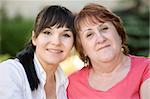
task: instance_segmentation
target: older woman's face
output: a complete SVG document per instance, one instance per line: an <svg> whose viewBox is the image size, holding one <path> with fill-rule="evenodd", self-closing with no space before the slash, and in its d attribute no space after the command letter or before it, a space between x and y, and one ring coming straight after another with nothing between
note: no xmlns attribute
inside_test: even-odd
<svg viewBox="0 0 150 99"><path fill-rule="evenodd" d="M90 60L91 60L92 64L96 62L108 62L112 60L116 57L121 54L121 47L122 49L121 41L122 43L120 36L119 36L117 31L113 24L110 22L106 22L104 23L99 23L95 24L95 23L81 25L81 32L80 30L79 34L81 41L82 47L83 45L84 53L85 55L89 56Z"/></svg>

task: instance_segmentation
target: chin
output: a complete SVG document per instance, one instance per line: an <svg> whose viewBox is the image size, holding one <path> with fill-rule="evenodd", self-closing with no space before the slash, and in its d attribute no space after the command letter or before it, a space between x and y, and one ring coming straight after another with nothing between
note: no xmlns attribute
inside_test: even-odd
<svg viewBox="0 0 150 99"><path fill-rule="evenodd" d="M63 60L55 59L48 59L50 60L46 60L48 64L58 64Z"/></svg>
<svg viewBox="0 0 150 99"><path fill-rule="evenodd" d="M106 62L113 60L113 58L107 57L104 57L99 59L101 60L99 61Z"/></svg>
<svg viewBox="0 0 150 99"><path fill-rule="evenodd" d="M108 54L106 55L101 55L99 59L104 62L108 62L114 59L115 57L115 55L113 54Z"/></svg>

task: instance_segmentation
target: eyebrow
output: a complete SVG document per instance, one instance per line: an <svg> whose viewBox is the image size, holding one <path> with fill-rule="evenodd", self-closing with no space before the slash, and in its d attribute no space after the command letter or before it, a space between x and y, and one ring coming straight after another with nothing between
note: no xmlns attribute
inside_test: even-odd
<svg viewBox="0 0 150 99"><path fill-rule="evenodd" d="M65 28L62 32L62 33L65 32L72 32L71 29L67 28ZM47 31L52 31L53 28L49 27L48 27L43 30L44 32Z"/></svg>
<svg viewBox="0 0 150 99"><path fill-rule="evenodd" d="M92 30L93 29L89 28L85 30L81 33L85 33L84 32ZM100 27L104 25L106 22L103 23L97 26L101 26Z"/></svg>
<svg viewBox="0 0 150 99"><path fill-rule="evenodd" d="M81 33L85 33L87 31L93 30L91 29L90 28L85 30Z"/></svg>
<svg viewBox="0 0 150 99"><path fill-rule="evenodd" d="M48 28L44 28L44 30L51 30L51 27L46 27Z"/></svg>
<svg viewBox="0 0 150 99"><path fill-rule="evenodd" d="M52 27L48 27L43 30L52 30L53 28ZM62 31L71 31L71 29L67 28Z"/></svg>
<svg viewBox="0 0 150 99"><path fill-rule="evenodd" d="M71 30L67 28L63 31L71 31Z"/></svg>

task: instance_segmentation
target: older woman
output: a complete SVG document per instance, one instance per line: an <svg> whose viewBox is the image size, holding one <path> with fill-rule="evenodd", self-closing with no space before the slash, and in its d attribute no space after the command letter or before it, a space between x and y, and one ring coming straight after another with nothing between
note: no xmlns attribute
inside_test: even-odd
<svg viewBox="0 0 150 99"><path fill-rule="evenodd" d="M89 4L84 7L79 13L76 17L75 22L75 28L77 33L76 42L76 48L79 53L80 58L84 61L85 67L69 76L69 85L67 89L68 97L70 99L150 99L150 59L145 58L131 55L128 54L128 49L126 39L126 34L120 19L115 14L108 10L104 7L100 5L94 4Z"/></svg>

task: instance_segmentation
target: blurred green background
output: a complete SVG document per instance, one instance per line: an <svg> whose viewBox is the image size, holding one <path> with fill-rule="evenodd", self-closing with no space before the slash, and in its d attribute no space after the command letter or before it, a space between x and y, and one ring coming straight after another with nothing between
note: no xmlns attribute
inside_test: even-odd
<svg viewBox="0 0 150 99"><path fill-rule="evenodd" d="M149 29L150 28L149 23L149 4L148 0L117 0L118 1L118 5L116 4L114 10L112 6L113 13L114 12L120 16L123 21L125 27L128 34L128 44L130 51L131 54L137 55L144 56L148 57L150 55L150 51L149 46L150 48L150 41L149 43L150 38ZM14 55L19 51L24 48L25 43L27 42L31 35L31 31L32 31L34 25L34 21L35 17L33 18L24 18L22 14L21 13L17 13L13 18L9 18L5 5L8 2L1 2L0 15L1 15L0 18L0 61L4 60L12 56L16 56ZM107 1L109 3L104 3L104 6L111 2L109 1L111 0L105 0L101 2L105 2ZM77 5L81 2L80 1L80 0L78 0L73 2ZM132 1L132 5L129 6L129 5L131 1ZM73 3L67 2L71 5ZM96 1L96 3L99 3L99 1ZM84 6L84 4L83 3L80 4L83 4L82 6ZM88 1L91 2L90 0Z"/></svg>

